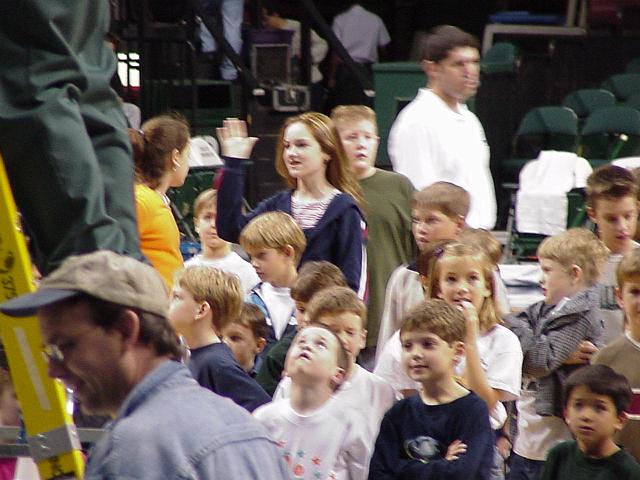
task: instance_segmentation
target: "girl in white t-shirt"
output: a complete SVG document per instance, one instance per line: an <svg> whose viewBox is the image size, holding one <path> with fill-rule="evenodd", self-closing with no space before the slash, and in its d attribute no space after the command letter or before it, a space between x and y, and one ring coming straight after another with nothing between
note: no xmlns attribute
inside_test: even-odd
<svg viewBox="0 0 640 480"><path fill-rule="evenodd" d="M467 331L465 339L465 359L458 365L466 387L472 390L486 402L489 410L492 429L499 430L504 424L508 415L502 402L516 400L519 396L521 381L523 355L519 341L515 334L501 324L494 294L493 265L484 252L478 247L460 243L444 245L441 253L437 257L428 276L427 296L440 298L459 307L465 315ZM503 478L497 470L492 473L492 478Z"/></svg>

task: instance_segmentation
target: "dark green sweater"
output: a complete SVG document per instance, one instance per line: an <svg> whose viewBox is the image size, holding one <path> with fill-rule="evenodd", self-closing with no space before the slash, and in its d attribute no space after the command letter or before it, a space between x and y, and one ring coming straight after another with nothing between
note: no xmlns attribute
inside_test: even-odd
<svg viewBox="0 0 640 480"><path fill-rule="evenodd" d="M598 459L585 456L579 449L575 441L568 441L555 446L549 453L539 480L640 480L640 467L633 457L623 449L608 457Z"/></svg>

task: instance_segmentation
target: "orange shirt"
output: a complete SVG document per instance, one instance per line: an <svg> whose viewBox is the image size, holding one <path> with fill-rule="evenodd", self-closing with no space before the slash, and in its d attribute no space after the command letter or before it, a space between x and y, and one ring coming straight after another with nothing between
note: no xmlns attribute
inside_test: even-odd
<svg viewBox="0 0 640 480"><path fill-rule="evenodd" d="M172 286L174 273L184 265L180 249L180 234L170 208L159 193L143 184L135 184L135 192L138 226L142 251L154 267L162 276L170 290Z"/></svg>

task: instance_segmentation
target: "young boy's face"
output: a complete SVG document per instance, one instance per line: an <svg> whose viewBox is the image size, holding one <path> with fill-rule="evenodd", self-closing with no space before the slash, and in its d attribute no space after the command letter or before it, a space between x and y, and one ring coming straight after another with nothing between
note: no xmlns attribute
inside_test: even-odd
<svg viewBox="0 0 640 480"><path fill-rule="evenodd" d="M595 201L593 207L587 209L590 219L597 225L599 237L612 253L626 253L630 247L636 230L638 214L638 201L632 196L628 196L617 199L613 198L602 198Z"/></svg>
<svg viewBox="0 0 640 480"><path fill-rule="evenodd" d="M619 306L623 310L627 320L629 330L631 335L636 341L640 341L640 274L625 279L623 285L616 292Z"/></svg>
<svg viewBox="0 0 640 480"><path fill-rule="evenodd" d="M297 301L296 299L295 304L296 313L295 313L297 325L298 325L298 329L302 329L308 325L307 306L307 302Z"/></svg>
<svg viewBox="0 0 640 480"><path fill-rule="evenodd" d="M540 257L539 261L542 272L542 278L540 282L545 298L545 303L549 305L555 305L565 297L570 297L576 293L575 280L568 269L556 261Z"/></svg>
<svg viewBox="0 0 640 480"><path fill-rule="evenodd" d="M201 303L196 301L190 292L178 284L174 284L172 289L168 317L170 321L177 333L183 335L189 331L201 308Z"/></svg>
<svg viewBox="0 0 640 480"><path fill-rule="evenodd" d="M283 250L272 248L262 248L250 253L251 259L251 263L260 279L265 282L268 282L275 286L283 286L283 279L289 276L294 261L292 256L286 254Z"/></svg>
<svg viewBox="0 0 640 480"><path fill-rule="evenodd" d="M611 397L592 392L587 386L582 385L573 389L567 402L565 413L565 419L582 452L595 456L600 456L607 446L613 444L612 436L623 427L625 419L624 413L619 414Z"/></svg>
<svg viewBox="0 0 640 480"><path fill-rule="evenodd" d="M294 339L287 355L286 366L287 374L295 381L299 381L304 378L316 381L340 382L344 373L338 365L338 357L339 341L334 334L324 328L309 326L300 331Z"/></svg>
<svg viewBox="0 0 640 480"><path fill-rule="evenodd" d="M456 342L449 344L437 335L426 331L405 331L400 334L402 349L402 364L405 371L411 379L422 384L444 380L453 375L454 367L463 351L462 342Z"/></svg>
<svg viewBox="0 0 640 480"><path fill-rule="evenodd" d="M455 239L459 233L463 224L463 220L459 219L453 219L439 210L430 208L417 208L413 207L411 212L412 218L412 232L417 245L420 251L423 251L430 242Z"/></svg>
<svg viewBox="0 0 640 480"><path fill-rule="evenodd" d="M439 286L440 293L437 295L448 303L460 306L465 302L471 303L475 308L477 312L479 312L486 298L491 297L491 292L483 273L482 266L472 258L451 256L440 259Z"/></svg>
<svg viewBox="0 0 640 480"><path fill-rule="evenodd" d="M351 167L358 178L367 174L371 169L375 163L379 144L379 140L376 125L368 120L362 119L357 121L340 121L336 123L337 128Z"/></svg>
<svg viewBox="0 0 640 480"><path fill-rule="evenodd" d="M255 362L255 356L263 350L265 343L265 338L261 338L255 337L252 330L248 327L236 322L230 324L222 330L222 339L231 349L238 363L244 370L248 372L252 370Z"/></svg>
<svg viewBox="0 0 640 480"><path fill-rule="evenodd" d="M222 249L228 246L228 243L217 235L216 224L216 209L211 207L212 208L205 208L200 211L197 217L195 217L195 227L200 239L201 244L205 250L214 251Z"/></svg>
<svg viewBox="0 0 640 480"><path fill-rule="evenodd" d="M343 312L338 314L321 316L316 322L326 327L330 330L338 337L349 357L350 364L354 364L361 349L365 346L367 333L363 326L363 321L357 314L350 312Z"/></svg>

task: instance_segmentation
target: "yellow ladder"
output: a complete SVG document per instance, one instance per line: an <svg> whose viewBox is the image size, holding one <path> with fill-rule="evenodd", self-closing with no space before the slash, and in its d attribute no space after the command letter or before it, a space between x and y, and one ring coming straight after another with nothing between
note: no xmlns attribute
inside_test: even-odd
<svg viewBox="0 0 640 480"><path fill-rule="evenodd" d="M31 454L38 467L41 480L83 479L84 464L76 428L65 407L65 393L63 385L47 376L47 363L42 353L43 341L37 317L21 318L10 317L0 313L0 331L17 395L20 402ZM31 264L24 237L20 229L17 211L2 159L0 156L0 303L35 289Z"/></svg>

